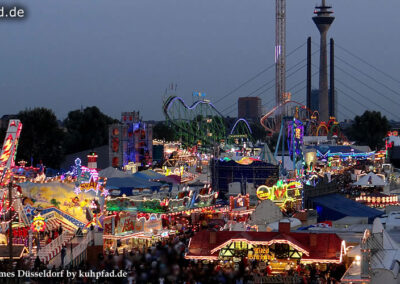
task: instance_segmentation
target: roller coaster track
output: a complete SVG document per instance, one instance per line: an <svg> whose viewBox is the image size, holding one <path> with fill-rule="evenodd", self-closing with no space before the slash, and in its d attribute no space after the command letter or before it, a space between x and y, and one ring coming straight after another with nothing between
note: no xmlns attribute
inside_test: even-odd
<svg viewBox="0 0 400 284"><path fill-rule="evenodd" d="M210 101L206 100L201 100L194 102L191 106L187 106L183 99L183 98L176 96L170 96L164 104L163 111L164 109L164 114L170 119L168 112L168 111L174 102L175 101L179 101L182 105L184 107L189 110L193 110L194 109L200 104L206 104L208 105L222 117L224 117L216 108Z"/></svg>
<svg viewBox="0 0 400 284"><path fill-rule="evenodd" d="M203 145L212 145L216 138L226 135L225 130L225 118L216 108L210 101L206 100L200 100L195 102L189 106L184 102L183 98L176 96L170 96L165 102L163 106L163 111L166 118L177 128L181 131L186 133L192 136L197 139L202 141ZM183 126L183 124L178 122L179 121L188 123L195 119L198 115L207 116L216 116L220 118L223 123L219 126L217 122L212 122L213 131L216 132L219 130L224 133L211 133L214 135L214 139L206 135L202 135L201 131L196 131ZM171 107L178 102L185 112L184 117L180 117L179 113L178 117L174 117L171 113ZM205 105L208 109L206 115L194 112L197 108L201 108L202 105ZM221 129L214 129L219 128Z"/></svg>
<svg viewBox="0 0 400 284"><path fill-rule="evenodd" d="M298 102L290 100L291 101L285 101L285 102L281 104L276 106L272 109L259 120L261 124L267 132L274 133L278 131L276 127L276 121L274 117L272 117L275 113L275 112L279 110L286 105L290 103L293 103L299 105L303 109L307 111L311 115L312 115L312 111L302 104Z"/></svg>

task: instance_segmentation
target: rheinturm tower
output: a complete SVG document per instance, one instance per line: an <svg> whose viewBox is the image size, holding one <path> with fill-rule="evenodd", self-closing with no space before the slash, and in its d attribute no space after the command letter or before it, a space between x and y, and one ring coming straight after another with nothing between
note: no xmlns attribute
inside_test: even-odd
<svg viewBox="0 0 400 284"><path fill-rule="evenodd" d="M330 26L335 19L332 15L331 6L326 6L325 0L322 0L322 4L320 6L316 6L314 13L317 15L312 18L317 27L320 33L320 55L319 78L319 112L321 121L329 121L329 109L328 86L328 76L327 53L327 33Z"/></svg>

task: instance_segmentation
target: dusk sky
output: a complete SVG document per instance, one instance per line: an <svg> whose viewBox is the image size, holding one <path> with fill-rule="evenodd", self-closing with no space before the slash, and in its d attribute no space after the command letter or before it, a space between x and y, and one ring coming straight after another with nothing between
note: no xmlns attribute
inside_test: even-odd
<svg viewBox="0 0 400 284"><path fill-rule="evenodd" d="M269 0L93 0L28 0L23 3L28 17L21 21L1 20L1 94L0 114L11 114L26 108L41 106L53 109L60 120L64 119L69 111L83 107L95 105L108 115L119 118L120 112L139 110L145 120L164 119L161 109L164 92L170 83L177 83L177 93L191 104L193 91L203 91L211 101L216 101L257 73L274 63L275 23L275 0ZM390 118L400 120L400 95L399 54L400 0L369 1L361 0L330 0L336 18L327 35L335 39L336 49L337 78L339 119L350 118L365 111L365 106L381 111ZM306 38L312 35L313 52L318 50L319 33L312 20L314 6L320 1L287 0L287 53L302 45L296 52L287 58L287 69L298 63L297 67L305 66L306 46ZM221 110L234 105L224 113L236 116L237 108L234 104L239 96L246 96L263 84L274 79L274 67L261 76L215 105ZM306 69L303 68L287 79L287 88L298 102L305 102L305 89ZM260 95L267 110L273 107L274 86ZM351 56L339 47L350 50L368 63L392 76L397 82ZM318 54L313 55L313 72L317 71L319 60ZM313 78L313 86L318 87L318 75ZM363 75L349 66L357 68L372 78ZM350 88L371 100L375 105L354 92Z"/></svg>

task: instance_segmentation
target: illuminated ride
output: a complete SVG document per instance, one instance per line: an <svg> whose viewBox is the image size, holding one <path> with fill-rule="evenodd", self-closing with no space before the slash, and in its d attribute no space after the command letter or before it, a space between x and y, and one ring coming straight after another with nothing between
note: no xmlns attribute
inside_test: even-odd
<svg viewBox="0 0 400 284"><path fill-rule="evenodd" d="M257 188L256 194L259 200L270 200L280 207L282 211L287 211L291 209L298 210L302 209L302 201L301 192L303 187L301 182L293 180L285 182L281 180L278 180L277 183L272 186L262 185Z"/></svg>
<svg viewBox="0 0 400 284"><path fill-rule="evenodd" d="M281 104L276 106L272 109L259 120L261 124L267 132L271 135L279 131L280 122L277 115L278 114L284 110L282 109L289 107L292 103L297 107L290 110L294 111L290 116L294 116L303 121L305 121L313 113L307 107L300 103L292 100L288 100Z"/></svg>
<svg viewBox="0 0 400 284"><path fill-rule="evenodd" d="M18 144L19 139L22 128L22 123L18 120L10 120L4 141L3 146L1 150L0 161L0 170L1 174L0 179L0 185L3 186L8 185L9 182L12 175L11 168L15 166L15 160Z"/></svg>
<svg viewBox="0 0 400 284"><path fill-rule="evenodd" d="M341 134L339 123L337 122L335 117L330 117L329 121L327 122L322 121L318 123L317 127L312 129L311 134L314 136L329 136L327 135L336 136L342 138L342 140L345 140L345 137ZM313 117L317 122L318 120L314 118L316 117L313 113L312 119Z"/></svg>
<svg viewBox="0 0 400 284"><path fill-rule="evenodd" d="M287 139L289 154L298 172L297 174L300 175L300 171L302 166L303 158L303 150L302 150L304 131L304 127L303 122L295 118L293 118L293 120L288 122L287 129Z"/></svg>
<svg viewBox="0 0 400 284"><path fill-rule="evenodd" d="M171 96L164 102L163 111L167 121L174 125L178 133L177 133L183 145L190 147L194 145L208 146L212 146L224 139L226 134L225 119L224 117L209 100L199 100L195 102L190 106L186 105L183 99L177 96Z"/></svg>
<svg viewBox="0 0 400 284"><path fill-rule="evenodd" d="M303 142L303 136L326 136L337 137L342 141L346 141L346 139L343 135L340 130L339 124L334 117L330 117L329 122L319 121L319 115L318 111L312 111L302 104L292 100L288 100L283 103L275 107L261 118L260 122L269 135L272 135L279 132L277 146L275 150L274 156L276 160L279 150L284 156L286 146L289 153L289 155L293 163L293 167L296 171L296 175L300 176L304 165L303 160L302 146ZM285 176L286 174L284 167L284 159L282 159L281 175ZM286 116L279 115L285 112ZM284 145L286 140L287 142L287 146ZM280 122L280 129L278 125Z"/></svg>
<svg viewBox="0 0 400 284"><path fill-rule="evenodd" d="M238 118L240 119L236 120L228 134L227 140L227 144L238 144L240 140L244 142L248 141L255 142L252 135L253 133L251 128L249 124L246 119L242 118Z"/></svg>
<svg viewBox="0 0 400 284"><path fill-rule="evenodd" d="M248 122L243 117L236 120L231 129L228 132L227 122L225 118L215 107L210 101L205 99L199 100L188 106L181 97L175 96L171 96L164 102L163 111L167 121L174 125L181 142L183 146L191 148L197 145L196 150L206 149L208 151L221 143L232 143L238 140L245 141L252 141L252 131Z"/></svg>
<svg viewBox="0 0 400 284"><path fill-rule="evenodd" d="M18 143L22 128L22 123L18 119L9 120L9 123L0 156L0 174L1 172L0 181L0 217L8 216L8 221L0 222L3 233L8 227L10 222L18 216L20 221L24 223L24 225L29 225L30 223L23 209L20 197L21 197L21 188L14 183L12 186L12 200L10 205L8 193L10 192L8 186L12 182L13 174L12 168L15 167L15 159L17 151Z"/></svg>
<svg viewBox="0 0 400 284"><path fill-rule="evenodd" d="M274 133L278 133L280 131L279 127L279 123L281 123L283 118L277 115L285 108L290 107L292 104L291 111L293 112L288 115L290 117L294 117L299 120L303 122L304 126L304 136L325 136L330 135L339 137L345 140L345 138L340 131L339 123L337 122L335 117L330 117L329 122L320 121L318 111L312 111L302 104L296 101L288 100L272 109L260 119L260 123L268 133L271 137Z"/></svg>
<svg viewBox="0 0 400 284"><path fill-rule="evenodd" d="M265 129L267 131L271 134L276 133L278 119L280 124L279 133L274 155L275 159L277 158L279 149L284 157L285 148L289 149L289 154L293 163L293 169L297 169L296 174L299 176L303 167L303 154L302 150L303 140L303 136L315 126L315 121L307 118L311 115L312 117L312 112L303 105L297 102L288 100L284 103L272 109L271 111L261 118L260 122ZM280 172L281 176L286 176L284 161L283 157ZM288 115L283 117L278 114L286 108ZM287 107L292 104L291 108ZM285 146L286 142L288 146Z"/></svg>

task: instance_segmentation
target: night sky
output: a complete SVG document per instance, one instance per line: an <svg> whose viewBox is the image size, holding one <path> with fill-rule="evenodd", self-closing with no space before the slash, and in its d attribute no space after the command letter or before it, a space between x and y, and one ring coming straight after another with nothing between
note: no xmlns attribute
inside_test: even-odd
<svg viewBox="0 0 400 284"><path fill-rule="evenodd" d="M211 101L216 101L254 75L274 63L275 19L275 0L269 0L91 0L26 0L22 5L26 8L27 18L21 21L1 20L0 28L1 38L1 94L0 114L12 114L29 107L44 106L54 110L59 119L64 119L69 111L96 104L106 114L118 118L121 111L139 110L145 120L163 119L161 108L164 92L170 83L177 83L177 93L191 104L193 91L203 91ZM336 41L338 102L340 120L362 113L366 108L380 110L390 118L400 120L400 79L399 70L400 16L400 1L330 0L336 18L327 35ZM317 1L287 0L287 54L299 47L287 60L288 74L294 73L287 80L287 87L297 101L305 103L305 43L308 36L313 37L313 52L318 50L319 34L311 18ZM220 110L233 106L224 113L235 117L237 110L234 104L239 96L247 96L263 84L274 79L274 67L216 105ZM256 93L262 98L265 111L273 106L274 89L273 83ZM360 61L344 50L349 50L369 64L387 73L386 75ZM313 73L319 64L318 52L313 55ZM317 74L313 80L314 88L318 86Z"/></svg>

